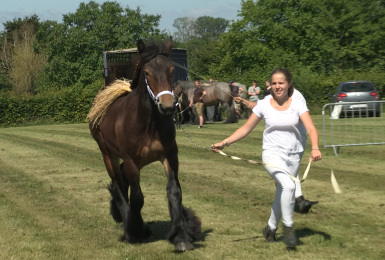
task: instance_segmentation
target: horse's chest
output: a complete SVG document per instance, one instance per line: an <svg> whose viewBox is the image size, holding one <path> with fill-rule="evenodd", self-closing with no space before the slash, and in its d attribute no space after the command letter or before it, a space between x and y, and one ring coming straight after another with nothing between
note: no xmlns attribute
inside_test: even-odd
<svg viewBox="0 0 385 260"><path fill-rule="evenodd" d="M164 152L164 149L160 141L159 140L156 140L149 142L142 146L141 150L140 151L140 155L141 160L149 163L160 159L162 156Z"/></svg>

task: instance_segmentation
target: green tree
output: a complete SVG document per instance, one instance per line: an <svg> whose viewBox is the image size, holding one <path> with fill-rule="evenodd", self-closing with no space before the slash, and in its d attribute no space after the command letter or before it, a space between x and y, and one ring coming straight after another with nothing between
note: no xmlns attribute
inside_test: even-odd
<svg viewBox="0 0 385 260"><path fill-rule="evenodd" d="M15 31L14 33L19 35L14 37L14 44L12 50L11 62L11 66L9 70L9 76L11 80L12 90L15 94L24 96L34 94L36 86L36 80L43 68L46 63L46 59L44 55L35 51L33 47L33 43L35 39L34 28L32 24L24 24L20 29Z"/></svg>
<svg viewBox="0 0 385 260"><path fill-rule="evenodd" d="M38 35L39 48L44 49L49 59L49 63L46 69L46 76L44 80L46 86L54 85L58 88L70 86L76 83L83 85L87 85L96 79L101 77L103 65L102 52L108 50L135 47L138 39L146 40L150 38L165 38L165 35L158 28L160 16L143 14L139 8L133 10L127 7L123 8L116 2L106 2L99 4L93 1L86 3L81 3L75 13L71 13L63 15L63 23L58 23L50 21L42 23Z"/></svg>
<svg viewBox="0 0 385 260"><path fill-rule="evenodd" d="M229 31L222 36L219 45L219 49L222 59L219 64L214 64L209 68L219 75L225 76L230 73L245 81L249 81L257 77L258 82L266 79L274 67L288 67L295 71L300 71L310 77L323 79L331 75L343 75L346 70L365 71L380 71L384 69L385 61L385 41L381 40L385 38L385 14L384 1L371 0L367 1L353 0L272 0L243 0L239 15L241 19L231 25ZM329 82L326 84L335 84L339 82Z"/></svg>
<svg viewBox="0 0 385 260"><path fill-rule="evenodd" d="M198 18L197 19L195 23L195 28L194 33L197 37L202 38L210 39L214 40L219 39L219 36L223 33L224 33L227 28L229 24L229 21L223 18L215 18L208 16L202 16Z"/></svg>
<svg viewBox="0 0 385 260"><path fill-rule="evenodd" d="M1 36L2 38L2 46L0 56L1 64L2 80L5 89L9 87L6 85L11 85L14 93L18 95L23 95L33 94L36 86L36 81L46 62L46 59L44 55L38 52L34 46L35 32L39 25L39 18L35 15L28 17L15 19L4 23L5 29Z"/></svg>
<svg viewBox="0 0 385 260"><path fill-rule="evenodd" d="M195 33L196 20L194 18L188 17L182 17L174 20L173 25L176 29L176 31L173 36L175 40L181 42L181 43L185 43L192 39L192 38L196 36Z"/></svg>
<svg viewBox="0 0 385 260"><path fill-rule="evenodd" d="M225 32L229 24L229 21L223 18L215 18L208 16L203 16L196 19L185 17L175 19L173 25L177 28L177 32L175 34L175 38L181 42L180 46L187 49L189 68L189 74L190 78L196 78L207 79L214 76L210 70L210 65L214 63L219 63L220 57L218 54L216 46L217 46L220 36Z"/></svg>

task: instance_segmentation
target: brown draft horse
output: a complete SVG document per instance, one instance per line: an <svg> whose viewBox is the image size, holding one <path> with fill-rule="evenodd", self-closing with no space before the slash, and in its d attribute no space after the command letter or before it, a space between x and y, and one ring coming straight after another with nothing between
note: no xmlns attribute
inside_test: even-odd
<svg viewBox="0 0 385 260"><path fill-rule="evenodd" d="M96 98L88 116L91 132L98 145L103 156L104 162L111 180L109 190L112 196L110 211L115 221L123 223L124 233L121 240L133 243L143 242L145 238L145 230L141 212L144 203L144 199L140 185L140 170L146 165L155 161L159 161L163 164L167 177L167 191L168 203L172 224L168 239L175 246L175 250L180 251L190 250L194 248L193 244L194 238L201 233L201 222L190 209L185 208L182 204L182 192L178 177L178 148L175 138L176 134L172 116L175 108L175 102L172 90L172 75L174 67L168 57L172 48L172 41L171 37L166 43L161 45L153 43L147 46L142 41L138 41L137 46L140 57L131 86L132 90L129 94L122 86L111 90L114 86L109 86L100 92ZM109 101L97 102L106 90ZM123 163L119 165L119 159L123 159Z"/></svg>

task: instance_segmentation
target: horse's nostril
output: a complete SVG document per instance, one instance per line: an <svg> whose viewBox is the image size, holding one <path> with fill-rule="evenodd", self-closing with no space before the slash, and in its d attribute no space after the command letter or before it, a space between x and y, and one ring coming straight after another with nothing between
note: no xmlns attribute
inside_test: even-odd
<svg viewBox="0 0 385 260"><path fill-rule="evenodd" d="M174 105L172 106L163 106L161 103L159 106L159 110L161 113L162 114L166 116L172 116L175 110L175 106Z"/></svg>

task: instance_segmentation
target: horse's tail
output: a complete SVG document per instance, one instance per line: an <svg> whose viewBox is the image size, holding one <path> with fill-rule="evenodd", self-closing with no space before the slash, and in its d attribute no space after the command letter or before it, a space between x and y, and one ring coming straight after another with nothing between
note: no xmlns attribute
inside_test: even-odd
<svg viewBox="0 0 385 260"><path fill-rule="evenodd" d="M119 97L130 92L131 92L131 85L128 81L124 80L115 80L112 84L107 87L99 92L95 98L92 106L87 116L87 121L93 129L95 126L99 125L103 118L109 106Z"/></svg>

